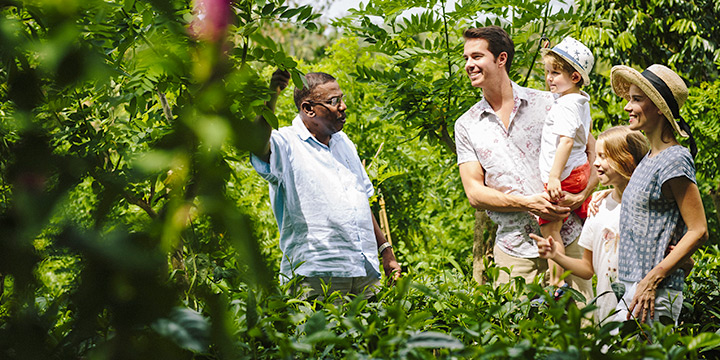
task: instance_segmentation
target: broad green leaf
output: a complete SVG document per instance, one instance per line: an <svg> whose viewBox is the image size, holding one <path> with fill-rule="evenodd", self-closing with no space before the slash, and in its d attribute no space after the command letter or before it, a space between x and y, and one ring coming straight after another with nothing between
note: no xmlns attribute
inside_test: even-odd
<svg viewBox="0 0 720 360"><path fill-rule="evenodd" d="M261 13L263 16L267 16L271 14L274 10L275 9L275 5L273 2L269 2L262 8Z"/></svg>
<svg viewBox="0 0 720 360"><path fill-rule="evenodd" d="M464 348L463 344L453 336L443 333L432 331L427 331L414 334L409 337L406 346L409 348L434 348L453 349L455 350Z"/></svg>
<svg viewBox="0 0 720 360"><path fill-rule="evenodd" d="M304 9L302 8L290 8L282 13L280 16L281 18L285 18L287 19L291 18L295 15L299 13Z"/></svg>
<svg viewBox="0 0 720 360"><path fill-rule="evenodd" d="M279 123L277 117L271 110L264 106L262 106L261 109L261 113L263 117L268 123L272 128L277 129L279 128Z"/></svg>
<svg viewBox="0 0 720 360"><path fill-rule="evenodd" d="M247 325L248 329L254 328L257 324L259 316L257 309L257 302L255 293L252 289L248 288L247 292L246 311L246 317Z"/></svg>
<svg viewBox="0 0 720 360"><path fill-rule="evenodd" d="M305 5L298 16L297 20L300 21L304 21L312 15L312 6L308 5Z"/></svg>
<svg viewBox="0 0 720 360"><path fill-rule="evenodd" d="M292 81L296 88L303 88L306 84L306 80L304 76L300 71L296 69L292 69L291 72Z"/></svg>
<svg viewBox="0 0 720 360"><path fill-rule="evenodd" d="M720 345L720 335L713 333L701 333L694 337L687 345L689 350L701 351L705 351L716 348Z"/></svg>
<svg viewBox="0 0 720 360"><path fill-rule="evenodd" d="M169 317L159 319L152 324L152 328L159 334L170 339L182 348L198 353L203 353L208 351L208 346L210 342L210 327L208 321L199 313L187 308L174 308Z"/></svg>
<svg viewBox="0 0 720 360"><path fill-rule="evenodd" d="M325 329L326 323L325 316L323 311L318 311L308 318L305 324L304 328L307 335L311 335L321 331Z"/></svg>

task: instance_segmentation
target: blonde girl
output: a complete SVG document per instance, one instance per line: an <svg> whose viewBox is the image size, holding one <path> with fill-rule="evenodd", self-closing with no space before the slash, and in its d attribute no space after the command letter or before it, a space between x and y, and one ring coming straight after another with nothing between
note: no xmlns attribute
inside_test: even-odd
<svg viewBox="0 0 720 360"><path fill-rule="evenodd" d="M596 322L601 324L617 307L617 300L609 284L617 280L619 227L620 219L620 205L624 190L634 170L648 151L647 141L641 132L631 130L626 126L618 126L606 130L599 136L596 145L596 156L593 164L602 185L612 187L609 193L595 193L593 201L597 203L597 212L587 218L578 242L585 249L582 259L571 258L558 251L561 243L551 237L546 239L532 235L538 242L539 253L542 258L551 259L567 270L584 279L589 279L597 273L596 298L598 308L594 315Z"/></svg>

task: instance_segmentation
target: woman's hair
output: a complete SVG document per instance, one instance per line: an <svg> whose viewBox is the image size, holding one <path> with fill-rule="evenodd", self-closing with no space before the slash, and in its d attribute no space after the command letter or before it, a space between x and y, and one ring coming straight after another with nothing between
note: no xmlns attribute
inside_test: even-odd
<svg viewBox="0 0 720 360"><path fill-rule="evenodd" d="M606 156L609 161L609 165L617 172L627 180L629 180L634 170L649 150L649 146L645 137L641 132L637 131L631 130L626 126L615 126L606 130L599 135L598 140L603 140L604 150Z"/></svg>

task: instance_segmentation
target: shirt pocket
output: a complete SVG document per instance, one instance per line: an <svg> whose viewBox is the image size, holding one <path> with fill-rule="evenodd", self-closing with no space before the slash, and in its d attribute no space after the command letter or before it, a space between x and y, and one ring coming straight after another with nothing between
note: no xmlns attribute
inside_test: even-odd
<svg viewBox="0 0 720 360"><path fill-rule="evenodd" d="M647 230L650 225L650 211L649 206L651 202L651 192L649 188L645 187L637 190L631 201L628 202L628 213L629 219L624 219L632 225L628 228L637 240L637 238L644 238L647 234Z"/></svg>

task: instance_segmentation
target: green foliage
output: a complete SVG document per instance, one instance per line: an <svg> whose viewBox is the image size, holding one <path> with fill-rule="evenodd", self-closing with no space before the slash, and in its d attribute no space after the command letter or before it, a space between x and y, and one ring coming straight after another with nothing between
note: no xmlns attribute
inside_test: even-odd
<svg viewBox="0 0 720 360"><path fill-rule="evenodd" d="M682 314L681 319L692 333L709 332L717 332L720 328L720 324L718 320L720 317L720 303L718 282L720 269L720 258L717 247L711 247L706 249L701 249L695 267L689 278L689 288L684 293L686 297Z"/></svg>
<svg viewBox="0 0 720 360"><path fill-rule="evenodd" d="M0 168L2 183L0 270L3 282L2 313L2 358L78 357L143 358L152 353L173 357L212 352L209 341L196 337L199 322L186 307L204 311L217 294L237 290L242 282L271 288L274 278L266 264L246 209L252 209L252 204L239 207L229 194L228 181L233 173L229 162L236 158L236 152L253 148L255 135L252 120L263 111L269 92L254 66L281 66L297 74L296 62L276 43L256 35L267 22L294 22L315 30L311 6L293 7L244 1L235 4L236 24L231 27L232 43L196 40L188 35L188 22L194 19L189 1L154 2L132 1L110 2L3 2L0 29L3 86L0 90L1 116ZM230 337L219 318L211 323L221 336Z"/></svg>
<svg viewBox="0 0 720 360"><path fill-rule="evenodd" d="M582 40L602 58L610 61L610 64L626 64L636 66L643 69L655 63L666 64L684 74L690 85L696 85L704 81L710 81L717 78L720 53L718 42L720 34L717 24L720 7L716 1L649 1L641 3L626 1L585 0L579 2L578 13L587 14L577 24L578 29L582 34Z"/></svg>
<svg viewBox="0 0 720 360"><path fill-rule="evenodd" d="M496 288L489 285L477 286L471 279L455 271L431 268L420 276L406 276L396 286L386 288L370 301L359 298L344 297L338 293L325 294L325 300L302 300L290 295L294 282L265 293L241 286L241 293L232 302L218 298L218 303L227 306L224 317L235 321L223 325L232 330L234 336L225 340L228 353L241 357L264 358L375 358L401 359L463 358L484 359L602 358L613 359L639 358L658 359L709 358L720 342L720 336L711 332L693 333L683 325L676 329L669 325L638 326L634 323L614 323L598 328L586 320L592 307L578 308L568 294L555 303L546 291L535 284L525 285L521 280ZM159 320L151 326L164 340L175 342L186 348L203 348L202 343L213 331L198 313L177 309L168 317ZM539 296L547 301L539 307L529 300ZM715 268L704 267L705 261L699 261L699 272Z"/></svg>
<svg viewBox="0 0 720 360"><path fill-rule="evenodd" d="M592 47L606 68L594 73L589 91L602 115L597 115L596 130L621 121L621 107L606 85L607 65L632 54L638 42L667 41L666 49L684 47L674 66L689 74L710 73L693 87L686 111L702 149L697 159L702 195L716 188L718 123L716 70L706 61L714 50L712 12L704 3L680 4L671 24L658 5L643 11L595 3L593 10L548 12L548 1L458 1L452 10L443 2L372 1L335 23L344 33L332 33L309 5L293 6L281 1L235 1L227 43L197 40L187 33L194 18L190 1L7 1L0 3L0 214L0 359L58 358L162 358L195 359L242 358L516 358L715 358L720 338L717 334L717 247L708 247L697 256L680 327L611 324L597 329L586 319L593 307L578 306L567 296L555 303L539 285L516 282L497 288L472 281L470 265L473 216L455 168L452 122L480 97L463 76L461 30L473 25L500 24L512 34L518 48L511 76L518 81L542 87L534 61L541 33L556 41L566 34L582 34L582 40L603 41ZM293 292L298 279L279 286L276 277L280 254L277 244L278 233L265 184L247 162L247 151L258 146L252 120L261 113L277 126L288 125L296 112L290 90L282 93L275 116L270 117L264 104L270 94L265 81L276 67L290 69L294 85L302 86L301 71L323 71L336 75L349 105L346 132L356 143L379 195L386 201L395 248L407 276L369 301L328 293L324 301L303 299ZM534 307L531 298L545 298L545 305ZM403 13L415 5L421 9L409 15ZM490 268L491 278L501 269Z"/></svg>

